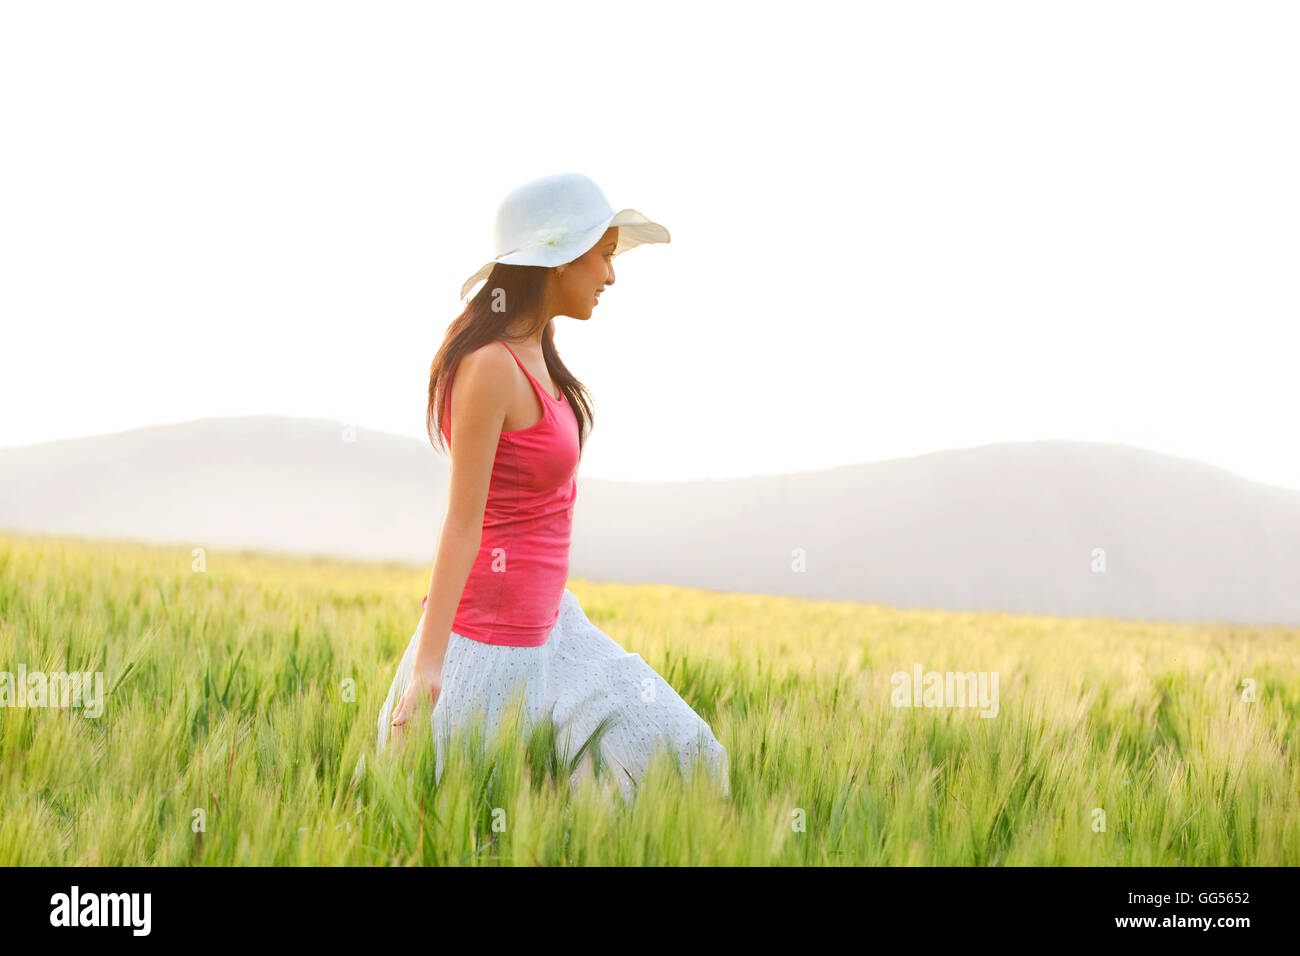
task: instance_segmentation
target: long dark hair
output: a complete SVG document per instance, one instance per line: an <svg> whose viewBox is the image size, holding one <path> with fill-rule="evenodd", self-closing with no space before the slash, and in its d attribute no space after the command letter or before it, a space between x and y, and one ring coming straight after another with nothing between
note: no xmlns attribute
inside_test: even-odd
<svg viewBox="0 0 1300 956"><path fill-rule="evenodd" d="M426 421L429 437L435 448L445 449L442 427L447 388L460 358L505 335L507 329L519 315L546 315L546 300L552 268L497 263L480 289L448 328L443 341L431 364ZM564 365L554 344L553 320L548 318L541 336L543 355L550 378L557 384L573 409L578 421L580 453L595 417L589 392Z"/></svg>

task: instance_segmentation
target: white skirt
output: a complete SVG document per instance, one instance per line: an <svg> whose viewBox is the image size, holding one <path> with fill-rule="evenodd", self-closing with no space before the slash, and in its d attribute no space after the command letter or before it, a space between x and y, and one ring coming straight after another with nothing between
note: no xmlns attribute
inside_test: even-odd
<svg viewBox="0 0 1300 956"><path fill-rule="evenodd" d="M430 719L436 747L436 777L441 779L448 734L480 716L489 734L495 732L514 694L521 692L529 725L553 715L565 761L575 754L603 719L611 722L599 742L602 759L616 777L624 796L630 799L659 743L670 741L685 771L702 758L725 794L729 792L728 755L707 724L639 654L629 653L587 619L575 595L565 588L559 617L545 644L534 647L492 645L451 632L442 670L442 688ZM378 748L382 752L388 740L393 711L410 681L423 620L423 613L399 666L378 719ZM572 775L570 783L576 787L587 771L587 760Z"/></svg>

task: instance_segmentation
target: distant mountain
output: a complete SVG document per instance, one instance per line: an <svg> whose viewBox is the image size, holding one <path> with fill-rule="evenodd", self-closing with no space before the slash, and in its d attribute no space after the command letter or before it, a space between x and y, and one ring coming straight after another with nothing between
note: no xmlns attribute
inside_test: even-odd
<svg viewBox="0 0 1300 956"><path fill-rule="evenodd" d="M573 577L860 601L910 607L1255 624L1300 624L1300 492L1255 483L1210 465L1123 445L1058 441L990 445L812 472L733 480L642 483L579 478L571 567ZM0 450L0 529L432 563L447 492L446 459L424 442L362 428L349 441L341 423L324 420L256 416L195 421ZM1105 573L1094 572L1094 549L1104 549Z"/></svg>

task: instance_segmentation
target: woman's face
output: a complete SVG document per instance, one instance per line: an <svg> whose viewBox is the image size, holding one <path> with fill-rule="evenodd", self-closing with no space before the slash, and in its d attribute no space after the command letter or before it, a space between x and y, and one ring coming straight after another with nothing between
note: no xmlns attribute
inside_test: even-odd
<svg viewBox="0 0 1300 956"><path fill-rule="evenodd" d="M556 274L554 291L556 306L556 314L581 319L589 319L597 303L597 297L606 286L614 283L615 277L612 261L618 238L618 227L610 227L592 248L577 259L563 266L563 271Z"/></svg>

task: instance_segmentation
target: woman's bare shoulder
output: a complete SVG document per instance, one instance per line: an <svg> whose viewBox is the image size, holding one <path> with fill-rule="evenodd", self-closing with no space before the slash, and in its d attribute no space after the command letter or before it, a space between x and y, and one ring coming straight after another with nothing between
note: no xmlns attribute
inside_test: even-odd
<svg viewBox="0 0 1300 956"><path fill-rule="evenodd" d="M466 390L473 392L483 389L501 389L507 387L513 380L515 361L508 349L501 342L494 341L485 344L465 354L457 363L456 374L457 384L463 384Z"/></svg>

